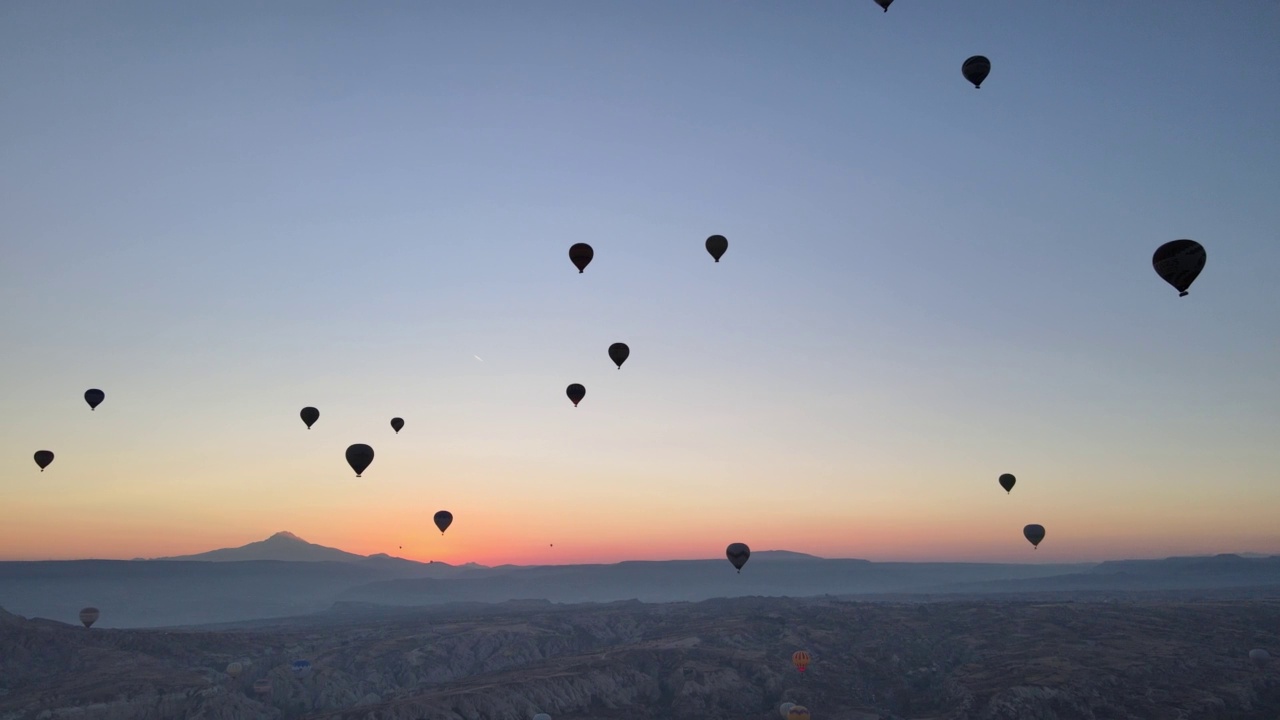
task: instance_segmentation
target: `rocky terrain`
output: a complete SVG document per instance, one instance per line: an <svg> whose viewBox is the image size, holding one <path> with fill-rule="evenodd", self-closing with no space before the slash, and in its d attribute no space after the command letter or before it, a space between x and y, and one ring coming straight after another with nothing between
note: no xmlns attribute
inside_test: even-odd
<svg viewBox="0 0 1280 720"><path fill-rule="evenodd" d="M809 706L816 720L995 720L1208 719L1275 720L1280 717L1280 661L1259 669L1246 659L1250 647L1280 648L1280 600L1083 602L965 601L874 603L835 599L738 598L674 604L555 605L542 602L395 608L348 603L318 615L220 629L124 630L82 627L0 613L0 720L74 718L86 720L205 718L212 720L320 718L351 720L525 720L545 711L555 720L776 719L778 703L789 700ZM813 664L801 675L789 663L793 650L809 650ZM310 674L295 677L289 664L300 657L312 661ZM270 696L255 696L252 685L265 677L272 683ZM232 660L245 666L238 679L223 672Z"/></svg>

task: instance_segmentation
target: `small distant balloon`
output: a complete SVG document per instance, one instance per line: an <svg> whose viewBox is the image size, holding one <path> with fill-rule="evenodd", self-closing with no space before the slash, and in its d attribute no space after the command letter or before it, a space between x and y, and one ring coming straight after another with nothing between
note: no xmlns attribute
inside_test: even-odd
<svg viewBox="0 0 1280 720"><path fill-rule="evenodd" d="M394 417L390 422L392 429L398 434L400 430L404 427L404 420L398 417Z"/></svg>
<svg viewBox="0 0 1280 720"><path fill-rule="evenodd" d="M1181 239L1165 243L1155 250L1152 261L1153 266L1158 275L1177 290L1180 297L1187 295L1189 288L1204 268L1207 258L1206 252L1202 245L1193 240Z"/></svg>
<svg viewBox="0 0 1280 720"><path fill-rule="evenodd" d="M795 703L789 702L785 702L780 705L779 709L781 717L785 720L788 716L791 709L795 707Z"/></svg>
<svg viewBox="0 0 1280 720"><path fill-rule="evenodd" d="M566 390L567 397L572 401L574 406L577 407L579 402L585 397L585 386L575 383L569 385Z"/></svg>
<svg viewBox="0 0 1280 720"><path fill-rule="evenodd" d="M966 59L962 65L962 72L965 78L975 86L975 88L980 88L981 83L987 78L991 69L991 63L987 57L980 55L975 55Z"/></svg>
<svg viewBox="0 0 1280 720"><path fill-rule="evenodd" d="M100 618L100 611L95 607L85 607L79 613L79 621L88 629Z"/></svg>
<svg viewBox="0 0 1280 720"><path fill-rule="evenodd" d="M309 660L304 659L294 660L291 666L292 672L297 676L305 676L309 674L312 666Z"/></svg>
<svg viewBox="0 0 1280 720"><path fill-rule="evenodd" d="M998 481L1001 487L1009 493L1016 483L1016 479L1014 475L1006 473L999 476Z"/></svg>
<svg viewBox="0 0 1280 720"><path fill-rule="evenodd" d="M1253 649L1248 654L1249 658L1256 666L1261 667L1265 666L1270 661L1270 655L1266 650L1260 649Z"/></svg>
<svg viewBox="0 0 1280 720"><path fill-rule="evenodd" d="M434 514L434 523L443 535L447 529L453 522L453 516L451 512L445 510L441 510Z"/></svg>
<svg viewBox="0 0 1280 720"><path fill-rule="evenodd" d="M750 557L750 551L748 546L743 543L731 543L726 550L726 556L739 573Z"/></svg>
<svg viewBox="0 0 1280 720"><path fill-rule="evenodd" d="M811 715L808 709L803 706L796 705L791 708L788 714L788 720L810 720Z"/></svg>
<svg viewBox="0 0 1280 720"><path fill-rule="evenodd" d="M608 354L611 360L616 364L619 369L629 356L629 348L627 344L619 342L609 346L608 350Z"/></svg>
<svg viewBox="0 0 1280 720"><path fill-rule="evenodd" d="M300 413L300 417L306 425L309 430L318 419L320 414L315 407L308 406L303 408Z"/></svg>
<svg viewBox="0 0 1280 720"><path fill-rule="evenodd" d="M269 695L272 691L272 684L270 680L263 678L254 682L253 687L254 692L260 695Z"/></svg>
<svg viewBox="0 0 1280 720"><path fill-rule="evenodd" d="M580 274L584 271L585 267L592 261L594 254L592 247L585 243L577 243L572 245L569 251L569 256L572 263L578 269Z"/></svg>
<svg viewBox="0 0 1280 720"><path fill-rule="evenodd" d="M708 237L705 243L706 249L716 262L718 263L727 250L728 242L724 236L716 234Z"/></svg>
<svg viewBox="0 0 1280 720"><path fill-rule="evenodd" d="M226 672L227 674L234 679L240 675L243 669L241 663L237 662L233 662L227 665Z"/></svg>
<svg viewBox="0 0 1280 720"><path fill-rule="evenodd" d="M884 12L887 12L888 8L892 4L893 0L874 0L878 5L883 8Z"/></svg>
<svg viewBox="0 0 1280 720"><path fill-rule="evenodd" d="M92 410L96 409L97 406L102 403L105 398L105 393L99 389L89 389L84 394L84 398Z"/></svg>
<svg viewBox="0 0 1280 720"><path fill-rule="evenodd" d="M374 451L369 445L363 444L353 444L347 448L345 455L347 461L352 468L356 473L356 477L361 477L361 473L368 468L374 458Z"/></svg>
<svg viewBox="0 0 1280 720"><path fill-rule="evenodd" d="M811 656L808 652L801 650L794 653L792 657L793 664L799 672L805 672L811 660Z"/></svg>
<svg viewBox="0 0 1280 720"><path fill-rule="evenodd" d="M1045 538L1045 529L1042 525L1036 524L1030 524L1025 526L1023 532L1025 537L1033 546L1033 548L1038 548L1038 544Z"/></svg>
<svg viewBox="0 0 1280 720"><path fill-rule="evenodd" d="M52 451L44 450L40 450L35 453L34 456L35 463L39 466L42 472L47 466L53 462L54 458L54 454Z"/></svg>

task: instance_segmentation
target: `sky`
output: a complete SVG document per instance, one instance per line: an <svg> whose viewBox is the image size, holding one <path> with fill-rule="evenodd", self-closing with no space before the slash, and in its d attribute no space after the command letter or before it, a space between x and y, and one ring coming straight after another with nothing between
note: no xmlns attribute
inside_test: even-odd
<svg viewBox="0 0 1280 720"><path fill-rule="evenodd" d="M722 556L727 543L876 560L1055 562L1230 552L1280 553L1280 288L1280 202L1280 3L899 1L885 14L870 0L727 0L403 2L63 2L0 3L0 419L0 560L161 557L245 544L282 530L348 551L452 562L541 564ZM1151 269L1154 248L1180 237L1202 242L1209 262L1183 299ZM348 444L369 443L377 456L361 479L343 461ZM981 53L993 64L980 90L960 76L961 62ZM592 244L596 258L580 275L566 255L574 242ZM726 235L730 248L716 264L702 246L709 234ZM620 340L632 349L620 371L605 350ZM1041 523L1048 536L1034 551L1020 530ZM430 520L439 508L455 514L444 537ZM81 394L102 388L107 400L91 413ZM564 394L574 381L588 390L577 409ZM41 448L57 454L43 474L31 458ZM309 431L297 415L308 404L322 413ZM996 484L1006 471L1019 479L1011 495Z"/></svg>

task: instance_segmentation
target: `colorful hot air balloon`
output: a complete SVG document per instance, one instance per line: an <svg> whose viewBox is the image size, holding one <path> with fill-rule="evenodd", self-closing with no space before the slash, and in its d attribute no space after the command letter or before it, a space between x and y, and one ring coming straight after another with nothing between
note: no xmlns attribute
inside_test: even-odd
<svg viewBox="0 0 1280 720"><path fill-rule="evenodd" d="M892 4L893 0L874 0L878 5L883 8L884 12L887 12L888 8Z"/></svg>
<svg viewBox="0 0 1280 720"><path fill-rule="evenodd" d="M608 350L608 354L611 360L616 364L619 369L629 356L629 348L627 344L619 342L609 346Z"/></svg>
<svg viewBox="0 0 1280 720"><path fill-rule="evenodd" d="M1038 524L1030 524L1025 526L1023 532L1026 539L1033 544L1033 548L1038 548L1038 544L1045 538L1045 528Z"/></svg>
<svg viewBox="0 0 1280 720"><path fill-rule="evenodd" d="M300 413L300 417L306 425L308 429L319 419L319 411L314 407L307 406L303 408Z"/></svg>
<svg viewBox="0 0 1280 720"><path fill-rule="evenodd" d="M569 385L566 390L567 397L572 401L574 406L577 407L579 402L585 397L585 386L575 383Z"/></svg>
<svg viewBox="0 0 1280 720"><path fill-rule="evenodd" d="M804 672L809 664L811 659L808 652L801 650L793 653L792 660L793 664L799 672Z"/></svg>
<svg viewBox="0 0 1280 720"><path fill-rule="evenodd" d="M1006 490L1007 493L1011 492L1012 487L1014 487L1016 480L1015 476L1011 474L1006 473L999 476L998 481L1001 487Z"/></svg>
<svg viewBox="0 0 1280 720"><path fill-rule="evenodd" d="M451 512L444 510L436 512L433 519L435 524L442 534L442 536L453 521L453 516Z"/></svg>
<svg viewBox="0 0 1280 720"><path fill-rule="evenodd" d="M980 88L981 83L987 78L991 69L991 63L987 57L979 55L975 55L966 59L962 65L962 72L965 78L975 86L975 88Z"/></svg>
<svg viewBox="0 0 1280 720"><path fill-rule="evenodd" d="M1270 661L1270 655L1266 650L1260 649L1253 649L1248 654L1249 658L1256 666L1261 667L1265 666Z"/></svg>
<svg viewBox="0 0 1280 720"><path fill-rule="evenodd" d="M95 607L85 607L79 613L79 621L88 629L100 618L100 611Z"/></svg>
<svg viewBox="0 0 1280 720"><path fill-rule="evenodd" d="M291 669L295 676L303 677L310 674L311 668L312 667L310 661L304 659L294 660L291 665Z"/></svg>
<svg viewBox="0 0 1280 720"><path fill-rule="evenodd" d="M237 662L232 662L227 665L226 672L233 679L239 676L243 669L241 663Z"/></svg>
<svg viewBox="0 0 1280 720"><path fill-rule="evenodd" d="M748 546L743 543L732 543L726 549L726 556L739 573L750 557L750 551Z"/></svg>
<svg viewBox="0 0 1280 720"><path fill-rule="evenodd" d="M272 690L272 684L270 680L265 678L263 678L254 682L253 687L254 692L263 696L271 694Z"/></svg>
<svg viewBox="0 0 1280 720"><path fill-rule="evenodd" d="M796 705L792 707L788 714L788 720L810 720L811 715L808 709L803 706Z"/></svg>
<svg viewBox="0 0 1280 720"><path fill-rule="evenodd" d="M727 250L728 242L724 236L716 234L708 237L705 243L706 249L717 263Z"/></svg>
<svg viewBox="0 0 1280 720"><path fill-rule="evenodd" d="M1186 296L1189 288L1204 268L1207 258L1206 250L1196 240L1180 239L1165 243L1155 250L1152 261L1154 269L1159 276L1179 291L1179 297Z"/></svg>
<svg viewBox="0 0 1280 720"><path fill-rule="evenodd" d="M96 409L97 406L102 403L105 398L105 393L99 389L89 389L84 394L84 398L92 410Z"/></svg>
<svg viewBox="0 0 1280 720"><path fill-rule="evenodd" d="M374 458L374 452L372 448L365 444L353 444L347 448L345 455L347 461L352 468L356 473L356 477L361 477L361 473L370 465Z"/></svg>
<svg viewBox="0 0 1280 720"><path fill-rule="evenodd" d="M390 422L392 429L398 434L400 430L404 427L404 420L398 417L394 417Z"/></svg>
<svg viewBox="0 0 1280 720"><path fill-rule="evenodd" d="M569 256L571 261L581 274L587 265L592 261L594 253L592 247L585 243L577 243L572 245L569 251Z"/></svg>
<svg viewBox="0 0 1280 720"><path fill-rule="evenodd" d="M780 705L779 709L781 717L785 720L788 716L791 709L795 707L795 703L789 702L785 702Z"/></svg>
<svg viewBox="0 0 1280 720"><path fill-rule="evenodd" d="M54 459L54 454L52 451L44 450L39 450L34 455L34 461L40 468L42 472Z"/></svg>

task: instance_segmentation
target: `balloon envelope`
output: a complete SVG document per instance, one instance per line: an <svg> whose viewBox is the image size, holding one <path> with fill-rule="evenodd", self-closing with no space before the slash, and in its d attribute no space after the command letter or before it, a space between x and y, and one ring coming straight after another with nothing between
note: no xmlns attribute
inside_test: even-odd
<svg viewBox="0 0 1280 720"><path fill-rule="evenodd" d="M962 73L967 80L974 84L975 88L979 88L981 84L989 74L991 67L989 59L984 56L978 55L967 58L962 65Z"/></svg>
<svg viewBox="0 0 1280 720"><path fill-rule="evenodd" d="M724 236L720 235L713 235L708 237L705 243L706 249L718 264L720 258L727 252L728 242Z"/></svg>
<svg viewBox="0 0 1280 720"><path fill-rule="evenodd" d="M86 628L90 628L100 616L100 611L94 607L86 607L79 612L79 620Z"/></svg>
<svg viewBox="0 0 1280 720"><path fill-rule="evenodd" d="M748 560L750 555L749 547L743 543L731 543L726 550L726 555L730 562L739 572Z"/></svg>
<svg viewBox="0 0 1280 720"><path fill-rule="evenodd" d="M1191 285L1204 268L1207 258L1206 250L1196 240L1180 239L1165 243L1155 250L1152 261L1154 269L1160 277L1179 291L1179 296L1186 296Z"/></svg>
<svg viewBox="0 0 1280 720"><path fill-rule="evenodd" d="M1025 526L1023 532L1026 539L1035 547L1045 538L1045 528L1038 524L1030 524Z"/></svg>
<svg viewBox="0 0 1280 720"><path fill-rule="evenodd" d="M795 707L795 703L790 702L786 702L781 704L779 708L782 718L786 719L791 709Z"/></svg>
<svg viewBox="0 0 1280 720"><path fill-rule="evenodd" d="M242 671L242 665L238 662L231 662L226 669L226 673L233 678L238 677Z"/></svg>
<svg viewBox="0 0 1280 720"><path fill-rule="evenodd" d="M792 657L793 664L800 672L804 672L809 664L811 659L809 653L805 651L796 651Z"/></svg>
<svg viewBox="0 0 1280 720"><path fill-rule="evenodd" d="M892 4L893 0L875 0L878 5L883 8L886 13L888 9L891 4Z"/></svg>
<svg viewBox="0 0 1280 720"><path fill-rule="evenodd" d="M587 265L592 261L594 253L592 247L585 243L577 243L572 245L569 251L569 256L574 266L582 273Z"/></svg>
<svg viewBox="0 0 1280 720"><path fill-rule="evenodd" d="M391 426L397 434L402 429L404 425L404 419L397 417L390 421Z"/></svg>
<svg viewBox="0 0 1280 720"><path fill-rule="evenodd" d="M361 477L361 473L368 468L374 458L374 452L372 448L365 444L352 444L346 451L345 456L348 463L356 473L356 477Z"/></svg>
<svg viewBox="0 0 1280 720"><path fill-rule="evenodd" d="M451 512L442 510L434 514L434 523L443 535L444 533L453 521L453 516Z"/></svg>
<svg viewBox="0 0 1280 720"><path fill-rule="evenodd" d="M1254 649L1249 652L1249 659L1256 665L1260 667L1264 666L1270 659L1270 655L1266 650L1260 649Z"/></svg>
<svg viewBox="0 0 1280 720"><path fill-rule="evenodd" d="M809 711L806 707L797 705L792 707L788 714L788 720L809 720L811 716Z"/></svg>
<svg viewBox="0 0 1280 720"><path fill-rule="evenodd" d="M270 694L272 690L272 685L270 680L263 678L265 679L260 679L254 682L253 689L256 693L263 695Z"/></svg>
<svg viewBox="0 0 1280 720"><path fill-rule="evenodd" d="M35 452L34 457L35 463L39 466L42 472L54 459L54 455L53 451L43 450Z"/></svg>
<svg viewBox="0 0 1280 720"><path fill-rule="evenodd" d="M566 394L573 404L576 407L581 400L585 397L585 386L575 383L569 385L566 390Z"/></svg>
<svg viewBox="0 0 1280 720"><path fill-rule="evenodd" d="M310 661L304 659L294 660L291 666L293 673L300 676L309 674L311 667Z"/></svg>
<svg viewBox="0 0 1280 720"><path fill-rule="evenodd" d="M1014 475L1006 473L999 476L998 481L1001 487L1008 493L1016 483L1016 479Z"/></svg>
<svg viewBox="0 0 1280 720"><path fill-rule="evenodd" d="M608 354L611 360L617 365L619 369L629 356L629 347L624 343L619 342L611 344L608 350Z"/></svg>
<svg viewBox="0 0 1280 720"><path fill-rule="evenodd" d="M92 410L96 408L105 398L105 393L99 389L89 389L84 394L84 398Z"/></svg>
<svg viewBox="0 0 1280 720"><path fill-rule="evenodd" d="M315 407L308 406L303 408L300 413L300 417L306 425L308 429L318 420L319 412Z"/></svg>

